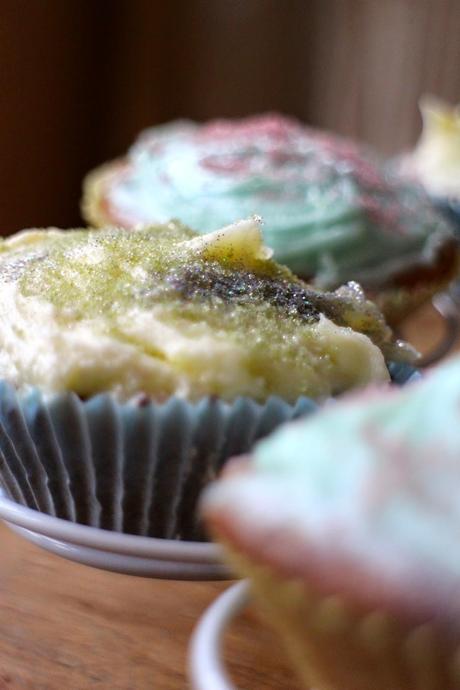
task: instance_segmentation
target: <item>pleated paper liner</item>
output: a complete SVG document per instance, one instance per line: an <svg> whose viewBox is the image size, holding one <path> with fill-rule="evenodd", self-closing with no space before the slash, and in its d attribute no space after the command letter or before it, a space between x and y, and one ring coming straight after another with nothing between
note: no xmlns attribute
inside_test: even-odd
<svg viewBox="0 0 460 690"><path fill-rule="evenodd" d="M248 452L256 441L266 436L282 423L313 412L318 404L307 398L301 398L293 405L273 396L263 405L243 396L231 404L211 397L192 403L173 396L163 404L151 402L145 405L118 402L109 394L101 394L84 401L71 392L46 397L37 390L19 396L8 383L0 382L0 483L7 496L18 503L47 514L82 524L135 535L195 541L204 538L196 513L197 501L203 487L218 474L223 465L230 457ZM408 365L391 365L393 380L402 384L420 375Z"/></svg>
<svg viewBox="0 0 460 690"><path fill-rule="evenodd" d="M216 475L228 457L247 452L255 441L265 436L282 423L309 413L316 409L316 404L306 398L299 399L293 406L274 396L262 405L243 397L230 404L209 397L195 404L175 397L162 404L150 403L144 406L116 402L110 394L102 394L83 402L73 393L56 395L47 399L37 391L21 398L3 381L0 385L0 479L7 496L18 503L48 514L78 523L126 533L173 539L201 540L201 529L195 514L196 502L203 486Z"/></svg>

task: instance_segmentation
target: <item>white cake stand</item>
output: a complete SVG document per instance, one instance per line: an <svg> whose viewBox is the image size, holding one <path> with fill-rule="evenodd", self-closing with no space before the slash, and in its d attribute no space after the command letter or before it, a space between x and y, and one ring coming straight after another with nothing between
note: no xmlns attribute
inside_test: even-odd
<svg viewBox="0 0 460 690"><path fill-rule="evenodd" d="M225 631L231 622L247 604L249 599L249 585L247 581L243 581L232 586L216 599L206 611L198 623L191 638L189 649L189 675L193 690L237 690L236 686L230 680L225 670L222 660L222 644Z"/></svg>
<svg viewBox="0 0 460 690"><path fill-rule="evenodd" d="M210 543L194 543L124 534L78 524L42 513L20 505L10 500L0 493L0 516L10 528L31 542L59 556L87 565L115 572L152 578L186 580L220 580L234 577L230 571L221 561L221 550L217 545Z"/></svg>

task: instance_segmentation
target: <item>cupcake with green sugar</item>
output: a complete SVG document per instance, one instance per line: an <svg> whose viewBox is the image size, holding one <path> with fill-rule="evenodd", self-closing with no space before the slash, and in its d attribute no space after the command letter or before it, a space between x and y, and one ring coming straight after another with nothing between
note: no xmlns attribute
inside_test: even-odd
<svg viewBox="0 0 460 690"><path fill-rule="evenodd" d="M281 422L312 409L315 402L371 382L387 383L389 378L388 362L413 358L411 348L394 340L380 313L353 284L328 294L309 287L273 261L262 241L259 219L249 219L202 237L178 223L127 230L116 228L71 231L47 230L26 231L3 241L0 247L0 378L3 382L0 400L1 448L6 458L3 482L13 499L59 516L112 529L176 538L197 538L195 503L200 490L231 454L247 451L253 442Z"/></svg>

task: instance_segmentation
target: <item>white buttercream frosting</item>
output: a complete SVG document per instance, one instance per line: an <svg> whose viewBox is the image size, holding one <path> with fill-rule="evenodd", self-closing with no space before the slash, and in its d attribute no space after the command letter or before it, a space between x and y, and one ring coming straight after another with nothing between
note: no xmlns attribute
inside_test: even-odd
<svg viewBox="0 0 460 690"><path fill-rule="evenodd" d="M262 243L259 218L242 221L207 236L199 236L178 224L133 230L113 229L90 231L35 231L23 233L0 243L0 376L18 387L37 386L50 393L70 389L84 396L108 390L124 399L141 392L160 399L176 394L193 400L211 394L230 400L242 394L263 401L274 393L291 402L301 395L322 398L374 380L387 382L389 375L381 349L365 334L333 319L343 298L329 294L329 318L315 303L318 294L268 258L271 254ZM352 316L361 316L365 327L369 324L369 310L361 297ZM386 328L378 322L384 343L389 344Z"/></svg>

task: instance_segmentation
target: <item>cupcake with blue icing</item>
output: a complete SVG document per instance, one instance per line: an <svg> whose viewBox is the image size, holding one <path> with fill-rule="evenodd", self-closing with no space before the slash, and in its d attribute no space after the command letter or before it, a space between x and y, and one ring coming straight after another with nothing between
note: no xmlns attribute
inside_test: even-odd
<svg viewBox="0 0 460 690"><path fill-rule="evenodd" d="M207 489L201 506L212 534L225 545L229 559L240 574L249 577L261 611L280 635L305 687L321 690L443 690L460 688L460 607L459 603L460 575L458 536L460 529L460 356L432 371L424 380L398 390L368 390L329 405L310 418L286 425L256 446L251 456L230 462L221 479Z"/></svg>
<svg viewBox="0 0 460 690"><path fill-rule="evenodd" d="M405 181L386 167L376 156L350 141L308 128L293 120L275 114L232 121L220 120L201 125L184 120L145 131L126 156L93 172L85 181L83 207L86 219L95 226L111 223L127 227L177 218L203 233L227 224L235 218L256 214L263 216L265 241L274 251L275 259L323 289L332 289L349 280L358 281L377 300L391 319L397 320L447 282L456 270L457 255L450 226L433 207L427 194L420 185Z"/></svg>

